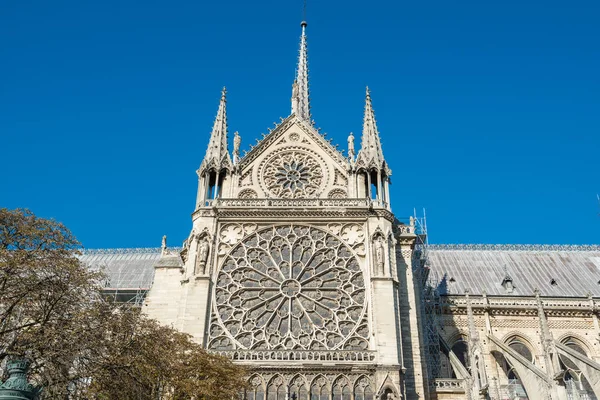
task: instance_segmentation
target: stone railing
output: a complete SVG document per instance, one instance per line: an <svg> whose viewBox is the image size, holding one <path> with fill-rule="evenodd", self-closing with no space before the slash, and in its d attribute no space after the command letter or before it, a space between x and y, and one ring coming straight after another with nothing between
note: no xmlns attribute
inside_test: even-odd
<svg viewBox="0 0 600 400"><path fill-rule="evenodd" d="M484 296L470 296L471 304L474 309L478 308L509 309L538 309L537 300L533 295L529 297L523 297L489 296L485 297ZM576 310L590 307L590 302L588 298L574 298L570 299L562 298L551 298L545 297L541 299L544 309L553 310L566 310L571 309ZM442 307L454 307L465 308L467 304L465 295L450 295L444 297L441 301Z"/></svg>
<svg viewBox="0 0 600 400"><path fill-rule="evenodd" d="M358 199L351 198L333 199L253 199L229 199L224 198L213 200L210 205L218 207L244 207L242 208L279 207L285 208L292 207L367 207L371 205L370 201L364 198Z"/></svg>
<svg viewBox="0 0 600 400"><path fill-rule="evenodd" d="M221 351L213 350L212 352L229 358L238 361L294 361L337 362L367 362L371 363L375 358L375 351L353 351L349 350L329 351L293 350L284 351L262 350L233 350Z"/></svg>
<svg viewBox="0 0 600 400"><path fill-rule="evenodd" d="M436 392L465 392L464 384L464 380L460 379L444 379L438 378L434 380L434 385Z"/></svg>

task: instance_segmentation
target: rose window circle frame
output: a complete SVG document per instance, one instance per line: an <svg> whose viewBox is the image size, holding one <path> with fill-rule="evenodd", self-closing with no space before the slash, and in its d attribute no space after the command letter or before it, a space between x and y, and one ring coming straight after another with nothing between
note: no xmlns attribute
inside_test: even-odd
<svg viewBox="0 0 600 400"><path fill-rule="evenodd" d="M317 198L325 191L329 178L329 172L322 157L311 150L300 147L286 147L272 154L266 159L262 161L258 174L260 185L264 192L272 197L293 199L308 198Z"/></svg>
<svg viewBox="0 0 600 400"><path fill-rule="evenodd" d="M278 224L257 230L241 239L225 256L219 268L213 293L213 303L218 324L236 348L263 350L342 350L356 335L359 328L364 327L368 303L368 290L363 271L356 252L341 238L322 228L303 224ZM352 350L367 350L369 339L361 336L363 348Z"/></svg>

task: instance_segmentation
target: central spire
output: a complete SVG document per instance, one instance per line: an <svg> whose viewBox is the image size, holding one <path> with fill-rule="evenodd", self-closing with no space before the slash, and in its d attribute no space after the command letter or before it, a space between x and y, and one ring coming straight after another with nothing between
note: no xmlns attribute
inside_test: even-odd
<svg viewBox="0 0 600 400"><path fill-rule="evenodd" d="M292 113L296 115L299 118L310 123L311 123L309 96L308 74L307 55L306 30L307 22L303 20L301 24L302 30L298 63L296 73L296 77L293 84L292 97Z"/></svg>

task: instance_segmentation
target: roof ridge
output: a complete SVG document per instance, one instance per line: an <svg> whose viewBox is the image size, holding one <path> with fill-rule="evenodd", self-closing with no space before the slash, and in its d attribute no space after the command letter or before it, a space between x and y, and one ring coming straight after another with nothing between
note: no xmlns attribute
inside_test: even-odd
<svg viewBox="0 0 600 400"><path fill-rule="evenodd" d="M579 245L559 244L430 244L426 247L431 250L487 250L510 251L600 251L600 244L583 244Z"/></svg>
<svg viewBox="0 0 600 400"><path fill-rule="evenodd" d="M86 249L81 250L82 255L114 254L149 254L162 253L163 248L159 247L146 247L142 248L108 248ZM182 249L179 247L168 247L167 250L172 251L179 251Z"/></svg>

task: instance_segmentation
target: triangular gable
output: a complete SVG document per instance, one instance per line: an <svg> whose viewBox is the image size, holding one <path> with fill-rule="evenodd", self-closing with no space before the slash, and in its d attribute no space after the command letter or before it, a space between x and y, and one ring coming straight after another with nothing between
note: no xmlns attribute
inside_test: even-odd
<svg viewBox="0 0 600 400"><path fill-rule="evenodd" d="M320 147L322 151L328 155L337 165L340 169L345 169L348 163L347 159L333 146L313 127L293 114L284 120L262 140L247 153L240 161L238 165L239 169L243 170L255 160L272 145L279 142L290 128L294 125L298 126L314 143Z"/></svg>

